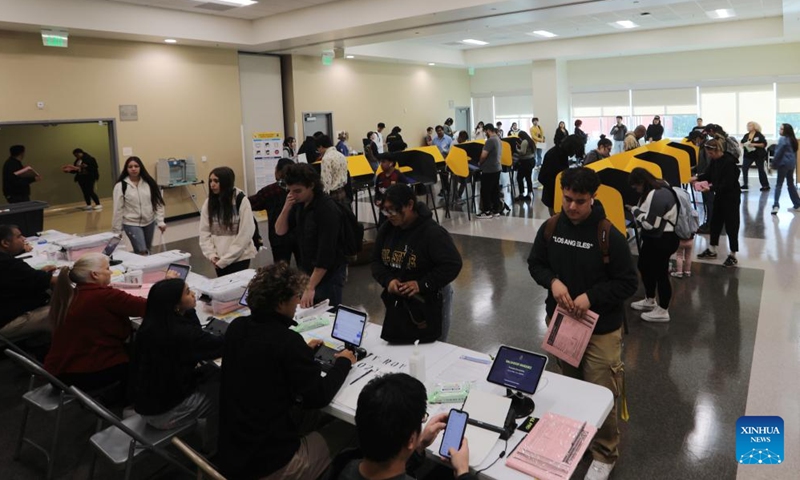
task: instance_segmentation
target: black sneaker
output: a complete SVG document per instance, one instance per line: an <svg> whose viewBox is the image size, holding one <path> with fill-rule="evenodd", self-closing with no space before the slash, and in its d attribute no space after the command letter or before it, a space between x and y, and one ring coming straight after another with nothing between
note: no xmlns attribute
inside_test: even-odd
<svg viewBox="0 0 800 480"><path fill-rule="evenodd" d="M765 186L760 188L760 191L764 192L766 191L770 191L770 187L769 186Z"/></svg>
<svg viewBox="0 0 800 480"><path fill-rule="evenodd" d="M710 232L710 227L708 224L704 224L700 226L697 231L698 234L709 234Z"/></svg>
<svg viewBox="0 0 800 480"><path fill-rule="evenodd" d="M743 185L745 186L741 186L741 191L743 192L747 192L749 190L747 185Z"/></svg>
<svg viewBox="0 0 800 480"><path fill-rule="evenodd" d="M736 267L738 264L738 260L733 256L729 255L723 263L723 267Z"/></svg>
<svg viewBox="0 0 800 480"><path fill-rule="evenodd" d="M706 259L713 259L717 258L717 252L713 252L709 249L707 249L701 253L697 256L697 258Z"/></svg>

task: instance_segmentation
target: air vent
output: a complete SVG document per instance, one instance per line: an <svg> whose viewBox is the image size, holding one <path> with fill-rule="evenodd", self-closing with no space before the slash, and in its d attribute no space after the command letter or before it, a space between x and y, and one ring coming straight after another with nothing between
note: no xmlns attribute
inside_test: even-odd
<svg viewBox="0 0 800 480"><path fill-rule="evenodd" d="M216 3L204 3L196 6L195 8L208 10L220 12L227 11L238 7L234 5L228 5Z"/></svg>

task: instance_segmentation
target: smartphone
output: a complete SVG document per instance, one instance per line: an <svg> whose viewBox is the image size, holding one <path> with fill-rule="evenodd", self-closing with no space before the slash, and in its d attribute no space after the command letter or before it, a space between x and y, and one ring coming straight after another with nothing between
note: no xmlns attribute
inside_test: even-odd
<svg viewBox="0 0 800 480"><path fill-rule="evenodd" d="M459 450L462 443L469 416L467 412L455 409L451 409L444 432L439 452L440 456L446 458L450 458L449 450L452 448Z"/></svg>

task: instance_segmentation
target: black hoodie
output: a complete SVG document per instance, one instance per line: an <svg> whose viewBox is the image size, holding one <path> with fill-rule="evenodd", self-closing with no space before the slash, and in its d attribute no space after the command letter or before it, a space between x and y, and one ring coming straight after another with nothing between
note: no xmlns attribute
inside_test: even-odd
<svg viewBox="0 0 800 480"><path fill-rule="evenodd" d="M409 281L414 280L418 282L421 294L436 292L454 280L462 269L462 259L448 232L433 220L431 212L424 203L418 202L416 207L420 218L407 229L396 228L387 220L380 229L376 239L371 266L373 278L385 289L392 280ZM406 253L411 255L406 272L401 272Z"/></svg>
<svg viewBox="0 0 800 480"><path fill-rule="evenodd" d="M567 286L572 299L586 293L591 304L590 309L600 315L593 334L604 334L617 330L622 324L624 316L623 302L637 291L638 277L632 261L627 239L615 228L611 228L609 238L609 264L604 264L598 237L598 223L606 215L597 201L588 219L576 226L563 213L559 219L550 241L546 242L544 233L546 224L542 225L537 234L528 261L530 274L536 283L549 290L546 305L547 316L551 317L557 305L550 289L553 279L558 279Z"/></svg>

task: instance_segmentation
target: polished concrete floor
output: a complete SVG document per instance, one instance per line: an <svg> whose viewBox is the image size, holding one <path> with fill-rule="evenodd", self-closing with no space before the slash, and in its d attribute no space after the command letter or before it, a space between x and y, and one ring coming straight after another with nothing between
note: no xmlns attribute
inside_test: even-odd
<svg viewBox="0 0 800 480"><path fill-rule="evenodd" d="M785 211L776 216L770 215L771 193L750 192L743 195L740 269L724 269L718 260L693 264L693 278L672 281L675 289L669 324L648 324L639 320L636 313L628 309L630 333L624 337L627 387L630 421L622 423L621 457L612 479L733 478L782 479L797 478L800 449L800 383L800 314L798 265L800 261L800 217ZM539 350L544 332L544 291L530 279L525 261L536 231L546 218L546 211L537 198L530 204L515 205L511 216L490 220L468 221L465 213L456 212L441 223L451 232L464 259L464 268L455 283L454 320L450 342L490 354L502 343ZM0 478L40 478L43 467L41 456L27 447L20 462L10 460L21 408L19 396L24 390L25 378L8 361L0 361L0 425L7 427L0 430ZM735 421L743 415L782 415L786 425L786 462L779 466L738 466L735 460ZM70 432L59 455L58 478L85 478L89 455L87 440L93 421L77 408L66 417ZM378 285L371 279L368 266L351 267L344 295L345 303L365 307L377 322L382 316ZM191 251L193 268L198 273L211 273L211 266L201 258L196 239L196 219L171 224L167 233L168 247ZM171 472L159 472L158 462L145 462L135 470L135 478L172 478ZM31 427L38 437L46 438L50 423L34 416ZM102 464L96 478L119 478ZM695 254L707 245L707 236L697 236ZM269 252L262 252L257 264L269 263ZM723 236L720 249L725 254L728 244ZM360 214L371 215L362 202Z"/></svg>

